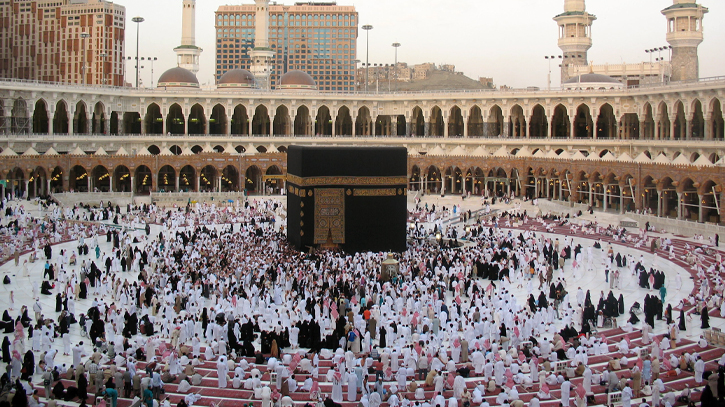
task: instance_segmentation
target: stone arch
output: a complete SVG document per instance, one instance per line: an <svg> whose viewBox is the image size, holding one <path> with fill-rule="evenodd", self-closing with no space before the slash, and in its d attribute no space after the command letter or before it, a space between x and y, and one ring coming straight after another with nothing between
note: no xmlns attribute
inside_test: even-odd
<svg viewBox="0 0 725 407"><path fill-rule="evenodd" d="M88 177L89 176L87 170L83 166L77 165L71 168L69 172L69 191L74 192L89 192L88 187L89 186Z"/></svg>
<svg viewBox="0 0 725 407"><path fill-rule="evenodd" d="M531 118L529 124L529 138L547 138L549 133L548 130L548 122L546 112L542 105L536 104L532 110Z"/></svg>
<svg viewBox="0 0 725 407"><path fill-rule="evenodd" d="M310 111L308 107L304 105L298 107L295 115L294 124L294 136L309 136L313 130L310 115Z"/></svg>
<svg viewBox="0 0 725 407"><path fill-rule="evenodd" d="M292 134L291 127L291 121L288 108L284 105L281 105L276 108L275 117L273 125L273 134L281 136L288 135Z"/></svg>
<svg viewBox="0 0 725 407"><path fill-rule="evenodd" d="M74 116L74 122L73 126L75 134L87 134L89 131L88 125L87 108L86 104L81 99L76 105L76 110Z"/></svg>
<svg viewBox="0 0 725 407"><path fill-rule="evenodd" d="M267 179L265 183L266 193L273 195L277 195L281 193L284 187L284 182L280 179ZM269 176L272 175L283 175L282 170L276 165L272 165L266 169L265 174Z"/></svg>
<svg viewBox="0 0 725 407"><path fill-rule="evenodd" d="M69 117L68 113L67 104L64 100L60 99L56 104L56 107L53 120L53 134L69 134Z"/></svg>
<svg viewBox="0 0 725 407"><path fill-rule="evenodd" d="M51 191L59 193L64 191L63 169L59 166L55 166L51 172L50 185Z"/></svg>
<svg viewBox="0 0 725 407"><path fill-rule="evenodd" d="M657 215L658 211L658 202L657 185L654 179L651 175L647 175L642 178L642 186L637 190L641 195L637 198L642 198L642 209L643 213L649 213Z"/></svg>
<svg viewBox="0 0 725 407"><path fill-rule="evenodd" d="M673 181L670 177L664 177L658 182L657 188L661 195L661 214L660 216L672 218L677 218L677 212L678 202L677 191Z"/></svg>
<svg viewBox="0 0 725 407"><path fill-rule="evenodd" d="M699 221L699 211L700 201L697 187L694 181L690 177L686 177L680 181L677 187L678 192L680 192L681 211L680 218L695 221Z"/></svg>
<svg viewBox="0 0 725 407"><path fill-rule="evenodd" d="M204 109L201 105L197 103L192 106L189 113L188 120L188 125L187 134L192 134L201 135L207 133L206 118Z"/></svg>
<svg viewBox="0 0 725 407"><path fill-rule="evenodd" d="M157 189L161 192L177 192L176 184L177 180L176 175L176 170L170 165L165 165L160 168L157 176L158 184Z"/></svg>
<svg viewBox="0 0 725 407"><path fill-rule="evenodd" d="M358 109L358 115L355 124L355 134L358 136L369 136L373 135L374 124L371 117L370 110L365 106Z"/></svg>
<svg viewBox="0 0 725 407"><path fill-rule="evenodd" d="M415 106L412 111L411 120L411 127L410 132L411 136L416 137L421 137L426 135L425 126L425 118L422 110L419 106Z"/></svg>
<svg viewBox="0 0 725 407"><path fill-rule="evenodd" d="M252 165L246 169L245 174L245 188L249 194L259 192L259 188L261 184L261 177L262 173L260 169L256 165Z"/></svg>
<svg viewBox="0 0 725 407"><path fill-rule="evenodd" d="M640 138L650 140L655 138L655 125L653 111L652 106L648 101L643 108L643 114L642 118L643 126L640 130Z"/></svg>
<svg viewBox="0 0 725 407"><path fill-rule="evenodd" d="M143 123L139 112L124 112L122 120L123 125L125 134L142 134L142 127Z"/></svg>
<svg viewBox="0 0 725 407"><path fill-rule="evenodd" d="M692 105L692 119L690 123L690 128L688 129L690 138L695 139L705 139L705 121L703 113L702 103L699 99L695 99Z"/></svg>
<svg viewBox="0 0 725 407"><path fill-rule="evenodd" d="M200 172L199 181L200 192L216 192L218 187L217 185L218 181L217 175L218 171L215 167L211 165L207 165L202 168Z"/></svg>
<svg viewBox="0 0 725 407"><path fill-rule="evenodd" d="M442 114L442 110L438 106L434 106L431 110L429 124L429 136L436 137L444 137L444 122Z"/></svg>
<svg viewBox="0 0 725 407"><path fill-rule="evenodd" d="M422 182L421 171L417 165L413 165L410 171L410 175L408 185L408 189L412 191L420 191Z"/></svg>
<svg viewBox="0 0 725 407"><path fill-rule="evenodd" d="M524 138L526 135L526 128L527 124L523 109L520 105L516 104L511 108L510 113L510 118L509 133L511 137L518 138Z"/></svg>
<svg viewBox="0 0 725 407"><path fill-rule="evenodd" d="M153 156L159 155L161 150L160 149L157 145L150 145L147 149L151 155L155 155Z"/></svg>
<svg viewBox="0 0 725 407"><path fill-rule="evenodd" d="M228 165L222 170L221 179L221 188L222 192L230 192L239 191L239 180L240 182L239 172L236 167L232 165Z"/></svg>
<svg viewBox="0 0 725 407"><path fill-rule="evenodd" d="M151 170L147 165L141 165L136 168L134 174L135 184L135 193L142 195L149 194L153 189L154 184L153 181L153 174Z"/></svg>
<svg viewBox="0 0 725 407"><path fill-rule="evenodd" d="M495 105L490 108L489 113L488 119L486 125L485 137L499 137L503 136L504 124L504 119L502 110L500 106Z"/></svg>
<svg viewBox="0 0 725 407"><path fill-rule="evenodd" d="M240 154L242 154L246 152L246 148L242 145L239 145L235 147L235 151Z"/></svg>
<svg viewBox="0 0 725 407"><path fill-rule="evenodd" d="M166 127L167 133L177 135L181 135L186 134L186 121L185 116L183 110L179 104L175 103L169 107L168 112L166 116Z"/></svg>
<svg viewBox="0 0 725 407"><path fill-rule="evenodd" d="M179 190L188 192L189 191L197 191L197 182L196 169L190 165L186 165L180 169L179 174Z"/></svg>
<svg viewBox="0 0 725 407"><path fill-rule="evenodd" d="M333 124L332 119L329 108L323 105L318 109L317 114L314 125L315 125L315 135L330 136L333 134Z"/></svg>
<svg viewBox="0 0 725 407"><path fill-rule="evenodd" d="M255 110L252 122L252 135L270 135L270 118L268 112L267 106L263 105L258 105Z"/></svg>
<svg viewBox="0 0 725 407"><path fill-rule="evenodd" d="M47 185L46 180L48 179L46 169L41 166L38 166L31 172L28 187L29 191L28 193L30 198L34 198L39 196L47 194Z"/></svg>
<svg viewBox="0 0 725 407"><path fill-rule="evenodd" d="M145 115L144 119L145 133L148 134L164 134L164 128L163 117L160 106L156 103L152 103L147 106Z"/></svg>
<svg viewBox="0 0 725 407"><path fill-rule="evenodd" d="M447 168L444 179L445 191L454 194L460 194L462 189L463 183L463 174L460 168L456 166L452 166Z"/></svg>
<svg viewBox="0 0 725 407"><path fill-rule="evenodd" d="M713 98L710 104L710 110L709 108L711 118L705 126L709 126L709 133L710 137L716 140L721 140L725 139L725 124L723 116L722 106L721 101L717 98Z"/></svg>
<svg viewBox="0 0 725 407"><path fill-rule="evenodd" d="M267 153L267 148L265 147L266 146L260 145L256 147L257 152L262 153Z"/></svg>
<svg viewBox="0 0 725 407"><path fill-rule="evenodd" d="M11 191L11 195L18 197L25 197L26 188L25 179L25 172L20 168L16 167L9 172L7 178L7 183L8 187Z"/></svg>
<svg viewBox="0 0 725 407"><path fill-rule="evenodd" d="M225 152L225 148L221 145L217 145L213 147L212 150L215 153L223 153Z"/></svg>
<svg viewBox="0 0 725 407"><path fill-rule="evenodd" d="M29 132L32 130L26 101L22 98L18 98L13 101L13 106L11 110L11 116L10 131L14 134L24 134Z"/></svg>
<svg viewBox="0 0 725 407"><path fill-rule="evenodd" d="M106 116L105 107L103 103L100 101L94 105L91 121L92 134L106 134L108 130L107 127L107 120Z"/></svg>
<svg viewBox="0 0 725 407"><path fill-rule="evenodd" d="M124 165L118 165L113 172L113 176L114 192L131 192L131 173L128 167Z"/></svg>
<svg viewBox="0 0 725 407"><path fill-rule="evenodd" d="M596 131L596 138L608 139L617 138L617 120L615 117L614 111L612 107L609 103L604 103L599 109L599 114L597 118Z"/></svg>
<svg viewBox="0 0 725 407"><path fill-rule="evenodd" d="M478 105L474 105L469 111L468 124L468 132L467 137L472 137L479 138L484 136L484 126L483 117L481 109Z"/></svg>
<svg viewBox="0 0 725 407"><path fill-rule="evenodd" d="M341 106L338 110L335 120L335 133L339 136L352 136L353 132L353 125L352 118L350 114L350 109L346 106Z"/></svg>
<svg viewBox="0 0 725 407"><path fill-rule="evenodd" d="M575 138L580 138L591 139L593 135L593 124L589 106L585 104L582 104L577 107L576 115L574 121L574 130Z"/></svg>
<svg viewBox="0 0 725 407"><path fill-rule="evenodd" d="M112 192L112 180L111 175L107 168L102 165L97 165L91 172L91 187L95 193L96 189L100 192Z"/></svg>
<svg viewBox="0 0 725 407"><path fill-rule="evenodd" d="M454 105L449 112L448 123L448 133L449 137L464 137L464 121L460 107Z"/></svg>
<svg viewBox="0 0 725 407"><path fill-rule="evenodd" d="M231 133L235 135L248 135L249 131L249 120L247 111L246 107L240 104L235 106L231 120Z"/></svg>
<svg viewBox="0 0 725 407"><path fill-rule="evenodd" d="M676 140L682 140L686 139L687 135L687 123L684 106L682 102L678 100L674 105L675 119L673 127L673 133L671 137Z"/></svg>
<svg viewBox="0 0 725 407"><path fill-rule="evenodd" d="M426 174L426 193L436 193L441 192L442 179L440 170L436 165L432 165L427 168Z"/></svg>
<svg viewBox="0 0 725 407"><path fill-rule="evenodd" d="M663 100L658 107L658 112L657 116L660 118L657 121L657 129L658 139L667 139L671 138L671 129L669 115L669 109L666 103Z"/></svg>
<svg viewBox="0 0 725 407"><path fill-rule="evenodd" d="M191 147L191 150L193 154L198 154L202 153L204 149L202 146L198 145L195 145Z"/></svg>
<svg viewBox="0 0 725 407"><path fill-rule="evenodd" d="M228 125L227 120L227 115L225 107L221 104L216 104L212 109L211 116L209 120L209 134L220 135L227 134Z"/></svg>
<svg viewBox="0 0 725 407"><path fill-rule="evenodd" d="M49 131L49 119L48 115L47 104L44 99L38 99L35 104L33 115L33 133L42 134L47 134Z"/></svg>
<svg viewBox="0 0 725 407"><path fill-rule="evenodd" d="M698 193L700 197L700 203L702 207L701 214L699 221L702 222L708 222L719 225L720 221L719 202L721 202L721 192L715 182L709 179L708 178L698 189Z"/></svg>

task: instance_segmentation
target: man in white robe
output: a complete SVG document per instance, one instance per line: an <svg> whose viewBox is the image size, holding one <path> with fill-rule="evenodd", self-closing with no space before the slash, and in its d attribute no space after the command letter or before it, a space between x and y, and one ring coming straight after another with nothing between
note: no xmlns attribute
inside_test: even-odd
<svg viewBox="0 0 725 407"><path fill-rule="evenodd" d="M218 383L218 388L227 388L227 379L228 369L227 360L226 356L220 356L217 363Z"/></svg>

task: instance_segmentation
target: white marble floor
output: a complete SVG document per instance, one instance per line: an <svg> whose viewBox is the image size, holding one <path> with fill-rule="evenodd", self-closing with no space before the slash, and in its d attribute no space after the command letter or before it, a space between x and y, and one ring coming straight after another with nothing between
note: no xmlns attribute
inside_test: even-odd
<svg viewBox="0 0 725 407"><path fill-rule="evenodd" d="M25 277L21 276L21 268L28 255L20 257L21 267L15 267L12 261L0 267L0 274L11 276L11 284L0 287L0 309L10 309L11 292L15 301L11 315L15 319L22 304L28 305L32 317L33 291L33 284L41 285L44 266L44 259L29 265L29 276ZM638 258L640 254L644 254L645 260L656 268L664 271L666 275L667 301L675 306L680 299L689 295L693 288L693 282L689 277L689 272L663 258L653 255L648 252L615 246L614 251L624 254L631 252ZM591 291L592 300L597 301L602 290L608 293L609 285L605 283L603 269L574 276L568 263L564 270L564 277L567 282L569 292L575 293L578 287ZM633 277L627 273L622 273L621 289L613 290L617 298L621 292L624 297L627 311L635 300L641 302L647 291L639 288ZM463 201L458 197L423 196L423 204L449 205L460 204L464 210L479 210L481 203L480 199L468 199ZM55 309L55 296L40 296L44 316L51 318L58 318ZM684 336L691 339L698 338L701 333L698 320L692 320ZM76 241L53 246L53 262L59 262L59 249L76 250ZM95 295L90 290L88 299L78 301L76 305L77 313L85 313ZM522 288L515 289L514 293L520 301L525 301L529 294L524 283ZM96 259L93 253L88 256L79 257L77 265L69 268L75 272L79 271L82 260ZM99 238L101 252L110 252L112 248L110 243L106 243L105 237ZM725 329L725 319L711 318L711 326ZM75 344L83 339L76 328L72 330L71 343ZM581 243L583 247L591 246L593 241L587 239L575 238L575 243ZM71 358L59 355L55 362L70 364ZM682 287L675 286L675 276L678 272L682 274ZM150 236L158 235L161 226L154 225ZM655 333L664 331L664 322L660 322L655 329ZM512 207L498 203L493 209L503 209ZM598 220L608 219L610 215L599 216ZM126 273L125 278L134 279L134 275ZM414 207L412 196L409 200L409 206ZM620 317L620 326L627 318ZM531 212L531 205L523 207ZM97 261L97 266L102 267L102 261ZM26 208L32 206L25 203ZM57 346L63 347L58 341Z"/></svg>

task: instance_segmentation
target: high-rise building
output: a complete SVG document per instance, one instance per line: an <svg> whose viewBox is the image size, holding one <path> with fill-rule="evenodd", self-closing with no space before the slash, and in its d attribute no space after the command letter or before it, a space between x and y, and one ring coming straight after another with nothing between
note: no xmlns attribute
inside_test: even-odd
<svg viewBox="0 0 725 407"><path fill-rule="evenodd" d="M586 11L585 0L565 0L564 12L554 17L559 27L559 36L558 45L563 54L563 60L561 66L561 81L563 82L570 78L569 69L570 65L588 65L587 52L592 46L591 26L596 17Z"/></svg>
<svg viewBox="0 0 725 407"><path fill-rule="evenodd" d="M103 0L0 0L0 78L11 78L65 83L123 85L125 70L124 62L125 16L125 7Z"/></svg>
<svg viewBox="0 0 725 407"><path fill-rule="evenodd" d="M269 58L269 81L266 87L274 87L281 76L289 70L303 70L313 77L319 90L338 91L351 91L355 89L356 62L356 48L358 32L358 15L353 6L338 6L335 2L325 3L298 3L294 5L268 4L268 44L256 44L255 28L259 22L257 15L258 4L219 7L215 17L216 39L216 67L215 74L217 81L226 72L233 69L255 70L251 54ZM269 2L254 0L263 5ZM265 64L257 64L257 70Z"/></svg>

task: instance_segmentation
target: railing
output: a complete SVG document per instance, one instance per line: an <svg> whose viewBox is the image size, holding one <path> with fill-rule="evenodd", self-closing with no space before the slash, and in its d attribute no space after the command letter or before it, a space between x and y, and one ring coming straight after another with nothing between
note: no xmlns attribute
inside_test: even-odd
<svg viewBox="0 0 725 407"><path fill-rule="evenodd" d="M71 134L65 133L61 134L33 133L6 134L0 133L0 139L14 140L31 139L42 139L43 141L68 140L80 139L84 140L95 139L104 139L112 142L124 138L142 139L146 138L171 140L176 139L205 139L203 138L230 140L253 140L257 141L281 139L346 139L359 141L388 140L404 140L411 143L417 140L450 140L454 142L484 140L496 140L509 144L538 142L548 144L552 143L569 144L575 143L632 145L657 143L674 144L706 144L721 143L725 145L725 139L706 139L702 138L684 139L642 139L594 138L563 138L559 137L547 138L538 137L534 138L491 136L451 136L447 137L441 136L421 135L409 136L377 135L373 136L331 135L267 135L255 134L251 136L244 134L145 134L131 133L114 135L102 134Z"/></svg>
<svg viewBox="0 0 725 407"><path fill-rule="evenodd" d="M556 88L548 90L537 87L494 89L456 90L405 91L306 91L296 91L274 90L269 91L257 90L247 90L215 88L191 88L179 89L157 88L138 88L92 85L88 85L17 79L6 79L0 80L0 87L18 87L16 85L31 85L56 89L81 89L85 92L94 91L109 93L132 95L137 94L186 94L191 93L202 94L206 92L226 95L231 92L236 96L246 98L252 95L267 96L271 94L285 96L318 95L363 96L372 98L381 96L434 95L446 94L457 95L493 94L500 95L512 95L527 94L531 95L584 93L589 94L624 93L641 89L653 90L660 89L671 89L681 87L691 87L701 84L710 84L716 82L725 82L725 76L716 76L686 81L637 85L621 89L568 89Z"/></svg>

